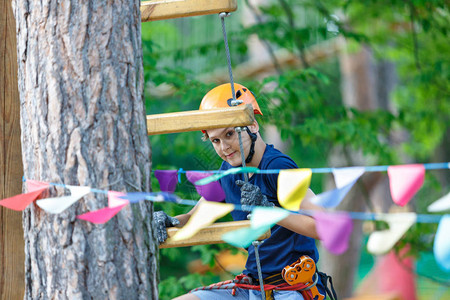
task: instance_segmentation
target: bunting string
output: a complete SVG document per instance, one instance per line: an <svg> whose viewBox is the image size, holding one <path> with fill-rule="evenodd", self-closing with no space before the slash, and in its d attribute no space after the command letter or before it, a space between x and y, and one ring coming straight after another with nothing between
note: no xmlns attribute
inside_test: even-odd
<svg viewBox="0 0 450 300"><path fill-rule="evenodd" d="M367 212L301 210L300 206L310 184L312 173L332 173L337 187L317 195L310 200L317 205L327 208L334 208L341 202L359 178L366 172L378 172L387 171L392 199L395 204L401 206L406 205L423 185L426 170L450 169L450 162L440 163L336 168L295 169L283 170L262 170L252 167L243 167L222 171L153 170L162 191L156 192L136 192L124 193L87 187L35 181L30 179L23 179L27 187L27 193L0 200L0 206L14 210L21 211L34 201L42 209L51 214L60 214L89 193L107 194L108 206L95 211L86 212L76 218L98 224L104 224L127 206L140 201L167 202L191 206L198 205L197 213L193 214L188 224L173 238L179 240L189 238L201 229L233 210L251 211L251 227L229 232L221 238L232 245L245 248L260 235L285 218L291 215L303 215L313 217L316 221L317 232L324 247L333 254L339 255L346 252L353 227L353 220L368 221L384 221L389 225L388 229L371 232L366 249L371 253L377 255L388 253L414 223L439 223L433 250L439 266L444 270L450 272L450 243L447 235L450 230L450 214L387 213ZM217 180L225 176L239 173L278 174L278 200L282 207L267 208L220 203L226 196ZM208 201L201 201L182 199L174 193L177 184L180 180L180 173L185 173L187 178L195 187L198 193ZM450 192L430 205L428 211L434 213L444 212L450 210ZM51 186L64 188L70 191L70 195L43 199L39 199L42 193Z"/></svg>

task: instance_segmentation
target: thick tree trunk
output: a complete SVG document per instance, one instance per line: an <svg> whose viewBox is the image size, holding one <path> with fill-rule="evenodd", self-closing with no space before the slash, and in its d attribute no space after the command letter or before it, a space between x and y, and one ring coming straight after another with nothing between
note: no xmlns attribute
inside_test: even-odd
<svg viewBox="0 0 450 300"><path fill-rule="evenodd" d="M66 0L62 1L48 0L38 1L22 0L13 2L17 26L19 85L21 108L22 150L25 178L50 182L87 186L108 190L125 191L150 190L151 154L147 138L143 97L143 77L139 0L98 1ZM104 207L108 204L104 194L90 194L61 214L51 215L32 204L23 214L26 260L26 299L157 299L157 247L151 225L152 206L147 203L128 206L105 225L95 225L76 219L76 215ZM51 191L51 196L61 196L64 192L60 189Z"/></svg>
<svg viewBox="0 0 450 300"><path fill-rule="evenodd" d="M386 63L376 64L369 48L363 48L360 52L352 54L343 53L340 58L342 81L342 89L343 101L346 106L354 107L360 110L371 110L379 108L388 109L388 96L395 83L395 68ZM354 220L354 225L348 251L339 256L333 255L326 251L322 251L320 264L323 270L333 277L333 282L339 297L343 298L352 296L361 252L363 234L361 221ZM385 201L389 199L386 194L387 189L387 182L380 173L370 173L364 175L340 205L335 209L345 211L366 211L366 203L369 199L374 202L374 206L378 211L387 210L388 206ZM330 166L337 167L343 167L355 165L366 165L367 161L362 154L344 149L336 148L330 156ZM330 185L328 189L334 188Z"/></svg>

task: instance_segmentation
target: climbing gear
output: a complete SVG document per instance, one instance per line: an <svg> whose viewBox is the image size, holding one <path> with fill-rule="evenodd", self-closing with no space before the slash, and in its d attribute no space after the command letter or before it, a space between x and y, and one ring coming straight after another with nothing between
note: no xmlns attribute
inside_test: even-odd
<svg viewBox="0 0 450 300"><path fill-rule="evenodd" d="M200 105L199 110L202 110L218 108L225 108L244 104L248 104L252 105L255 114L263 115L255 98L252 92L247 88L241 84L235 83L232 85L229 83L225 83L214 88L207 93L203 98ZM243 101L238 104L233 105L232 101L235 99ZM231 87L234 87L235 92L231 90Z"/></svg>
<svg viewBox="0 0 450 300"><path fill-rule="evenodd" d="M273 291L296 291L301 293L305 300L315 300L312 295L310 290L310 286L302 283L297 284L293 286L290 285L282 279L279 273L268 277L263 280L263 285L261 286L260 280L256 279L244 274L237 275L235 279L221 282L202 287L196 288L190 291L190 293L201 290L231 289L232 289L231 295L232 293L233 297L236 293L236 289L238 288L250 290L259 290L263 289L262 294L263 299L269 300L273 300ZM317 275L314 284L317 282Z"/></svg>
<svg viewBox="0 0 450 300"><path fill-rule="evenodd" d="M337 295L332 282L332 277L324 273L317 270L317 274L318 274L325 289L326 293L331 300L338 300ZM328 279L330 282L330 290L328 287Z"/></svg>
<svg viewBox="0 0 450 300"><path fill-rule="evenodd" d="M314 275L316 275L316 282L319 276L316 272L316 266L314 260L307 255L303 255L295 262L287 266L283 269L281 274L284 280L290 285L295 285L301 283L305 284L310 285L310 290L315 300L323 300L326 296L321 295L318 290L316 284L312 285L313 281Z"/></svg>

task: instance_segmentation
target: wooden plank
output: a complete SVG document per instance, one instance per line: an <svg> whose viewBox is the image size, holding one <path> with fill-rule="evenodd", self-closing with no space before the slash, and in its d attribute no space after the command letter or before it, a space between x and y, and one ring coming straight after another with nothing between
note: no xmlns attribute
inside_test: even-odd
<svg viewBox="0 0 450 300"><path fill-rule="evenodd" d="M144 22L168 19L211 14L217 14L223 12L232 12L237 10L237 0L152 0L150 1L145 1L141 2L140 10L141 12L141 21Z"/></svg>
<svg viewBox="0 0 450 300"><path fill-rule="evenodd" d="M180 112L151 115L147 115L147 130L149 135L194 131L206 130L210 129L243 126L251 125L254 121L254 117L253 110L251 105L240 105L242 106L219 109L201 110Z"/></svg>
<svg viewBox="0 0 450 300"><path fill-rule="evenodd" d="M198 245L225 243L221 238L223 234L235 230L250 227L250 221L244 220L245 221L224 222L216 223L204 228L199 231L196 235L189 239L178 241L171 241L170 238L174 236L179 229L180 228L168 228L167 230L169 238L166 242L160 245L160 248L165 248L182 247ZM261 240L269 238L271 234L270 229L257 240Z"/></svg>
<svg viewBox="0 0 450 300"><path fill-rule="evenodd" d="M5 13L0 14L0 199L22 193L22 175L23 171L21 155L20 134L20 105L17 81L17 69L15 23L10 0L0 0L0 10ZM24 259L25 261L22 221L22 213L0 207L0 300L23 299L25 286Z"/></svg>

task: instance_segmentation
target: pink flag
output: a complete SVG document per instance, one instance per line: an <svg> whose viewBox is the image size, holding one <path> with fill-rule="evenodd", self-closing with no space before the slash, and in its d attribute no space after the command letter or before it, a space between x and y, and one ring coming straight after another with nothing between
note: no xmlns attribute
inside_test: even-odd
<svg viewBox="0 0 450 300"><path fill-rule="evenodd" d="M177 179L178 173L177 175L177 170L155 170L154 172L160 186L160 190L164 192L169 192L173 193L175 190L177 183Z"/></svg>
<svg viewBox="0 0 450 300"><path fill-rule="evenodd" d="M336 255L339 255L343 253L348 249L348 245L352 231L353 227L353 223L348 213L333 213L317 212L314 214L314 218L316 221L316 229L322 243L325 248L332 253Z"/></svg>
<svg viewBox="0 0 450 300"><path fill-rule="evenodd" d="M221 187L219 182L215 181L205 185L195 185L195 182L199 180L212 175L211 173L206 173L191 171L186 171L186 175L189 181L194 184L198 193L208 201L214 201L218 202L225 199L225 193Z"/></svg>
<svg viewBox="0 0 450 300"><path fill-rule="evenodd" d="M108 207L111 208L124 205L125 204L129 204L129 201L120 197L124 196L127 194L120 192L112 191L108 191Z"/></svg>
<svg viewBox="0 0 450 300"><path fill-rule="evenodd" d="M390 190L393 201L398 205L402 206L406 205L421 187L424 181L425 169L424 164L410 164L412 165L407 165L389 166L387 170L390 182Z"/></svg>
<svg viewBox="0 0 450 300"><path fill-rule="evenodd" d="M4 199L0 201L0 205L10 209L18 211L22 211L30 204L39 197L44 190L50 185L47 183L35 181L27 180L28 189L30 192L24 194L20 194L9 198Z"/></svg>
<svg viewBox="0 0 450 300"><path fill-rule="evenodd" d="M96 224L103 224L107 222L118 213L121 209L127 205L128 204L124 204L120 206L110 207L104 208L99 210L90 212L77 216L78 220L79 219L85 220Z"/></svg>

